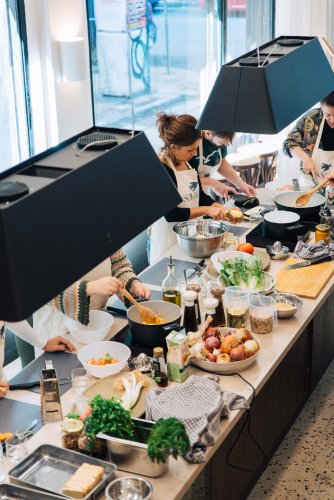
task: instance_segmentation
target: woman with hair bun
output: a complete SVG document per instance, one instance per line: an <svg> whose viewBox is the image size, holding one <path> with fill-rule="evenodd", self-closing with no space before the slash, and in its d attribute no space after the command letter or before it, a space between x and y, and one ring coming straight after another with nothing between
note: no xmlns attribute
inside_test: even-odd
<svg viewBox="0 0 334 500"><path fill-rule="evenodd" d="M151 231L150 254L150 263L153 263L162 257L167 250L177 242L172 229L175 223L204 216L208 216L215 220L226 219L226 208L221 204L212 202L212 198L204 193L200 184L197 171L190 166L189 161L197 154L197 150L201 141L201 131L196 129L197 121L193 116L186 114L179 115L162 113L158 113L157 124L159 135L163 142L163 146L159 153L159 158L166 171L177 187L182 200L179 205L153 224Z"/></svg>

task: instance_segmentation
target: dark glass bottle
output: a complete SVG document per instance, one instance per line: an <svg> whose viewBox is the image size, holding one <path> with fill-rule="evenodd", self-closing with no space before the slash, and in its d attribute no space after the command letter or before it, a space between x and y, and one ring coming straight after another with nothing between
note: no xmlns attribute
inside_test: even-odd
<svg viewBox="0 0 334 500"><path fill-rule="evenodd" d="M183 325L187 333L190 331L195 332L198 330L198 326L196 314L195 304L195 300L197 296L197 292L190 290L185 290L182 295L185 305L184 310L184 314Z"/></svg>
<svg viewBox="0 0 334 500"><path fill-rule="evenodd" d="M218 300L218 304L216 308L216 320L217 326L224 326L226 325L226 321L223 302L224 288L218 285L213 285L211 288L211 294L212 294L214 298Z"/></svg>
<svg viewBox="0 0 334 500"><path fill-rule="evenodd" d="M159 347L155 347L153 350L153 361L152 365L153 370L152 377L157 383L160 387L166 387L168 384L167 367L164 358L164 353L163 348Z"/></svg>
<svg viewBox="0 0 334 500"><path fill-rule="evenodd" d="M164 301L172 302L181 307L181 300L180 283L175 273L175 266L172 257L171 255L168 264L168 274L164 279L162 283L162 297Z"/></svg>
<svg viewBox="0 0 334 500"><path fill-rule="evenodd" d="M199 294L201 290L201 286L199 284L193 283L187 285L186 290L196 291L196 297L194 302L195 306L197 321L198 325L202 324L201 323L201 316L199 302L198 294Z"/></svg>
<svg viewBox="0 0 334 500"><path fill-rule="evenodd" d="M205 318L206 320L209 315L212 317L212 321L209 325L214 327L218 326L217 321L216 309L218 305L218 301L216 298L208 297L203 300L203 304L205 308L206 316L205 314Z"/></svg>

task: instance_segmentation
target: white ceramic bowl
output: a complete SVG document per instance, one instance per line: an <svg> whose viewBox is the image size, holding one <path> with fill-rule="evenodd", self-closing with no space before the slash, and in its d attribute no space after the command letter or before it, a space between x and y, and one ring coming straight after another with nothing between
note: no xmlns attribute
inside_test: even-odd
<svg viewBox="0 0 334 500"><path fill-rule="evenodd" d="M243 257L244 259L248 259L254 257L250 254L245 252L235 251L223 251L215 253L211 257L211 261L213 264L216 270L219 274L222 266L222 261L231 259L233 260L237 257Z"/></svg>
<svg viewBox="0 0 334 500"><path fill-rule="evenodd" d="M191 361L194 365L206 371L214 373L222 374L226 374L235 372L239 372L247 368L255 361L259 354L261 350L261 343L256 335L251 332L252 338L257 342L259 346L259 350L252 356L243 360L239 361L234 361L227 363L217 363L199 359L195 358L192 358ZM220 329L225 335L236 330L233 328L224 327Z"/></svg>
<svg viewBox="0 0 334 500"><path fill-rule="evenodd" d="M88 344L102 340L105 338L114 322L113 316L107 312L98 310L91 310L89 314L89 324L85 326L80 323L70 318L67 318L66 325L69 331L74 338L79 342L83 344Z"/></svg>
<svg viewBox="0 0 334 500"><path fill-rule="evenodd" d="M78 352L77 357L86 370L90 372L93 377L102 378L120 372L125 366L131 354L130 348L121 343L112 341L102 341L100 342L95 342L82 347ZM117 363L100 366L90 364L86 361L93 358L97 359L97 358L105 356L107 353L118 361Z"/></svg>
<svg viewBox="0 0 334 500"><path fill-rule="evenodd" d="M264 287L261 289L249 289L250 292L258 292L262 294L267 294L271 292L274 289L276 282L275 278L270 274L266 272L264 272ZM225 288L226 286L224 280L222 276L219 276L218 281L221 286Z"/></svg>

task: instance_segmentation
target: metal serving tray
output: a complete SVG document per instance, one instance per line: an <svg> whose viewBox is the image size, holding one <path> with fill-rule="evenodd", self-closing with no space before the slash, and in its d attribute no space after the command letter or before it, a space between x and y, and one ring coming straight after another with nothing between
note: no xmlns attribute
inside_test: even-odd
<svg viewBox="0 0 334 500"><path fill-rule="evenodd" d="M5 483L1 483L0 486L0 500L36 500L38 497L38 500L48 500L63 499L65 498L60 496L42 492L21 487L22 486Z"/></svg>
<svg viewBox="0 0 334 500"><path fill-rule="evenodd" d="M100 482L85 496L83 500L91 499L96 500L101 492L105 489L106 485L114 478L114 474L116 469L115 465L74 451L52 445L45 444L40 446L19 463L19 464L9 471L9 477L12 483L18 484L36 489L47 491L66 498L71 498L62 493L62 489L69 477L73 475L78 468L84 463L102 466L104 469L104 475Z"/></svg>
<svg viewBox="0 0 334 500"><path fill-rule="evenodd" d="M109 455L109 459L115 463L118 469L136 474L152 477L157 477L162 475L167 470L169 463L168 458L165 463L161 462L154 462L147 456L147 441L154 422L149 421L142 419L133 418L132 420L136 428L137 435L141 436L141 442L131 441L124 439L115 438L99 432L96 437L104 439L107 441Z"/></svg>

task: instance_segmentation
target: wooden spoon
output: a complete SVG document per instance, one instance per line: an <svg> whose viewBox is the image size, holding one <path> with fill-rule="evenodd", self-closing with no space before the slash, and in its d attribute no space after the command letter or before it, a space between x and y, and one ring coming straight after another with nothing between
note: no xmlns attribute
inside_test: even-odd
<svg viewBox="0 0 334 500"><path fill-rule="evenodd" d="M295 203L298 208L304 207L310 200L314 193L317 191L326 184L329 180L325 177L317 186L310 191L306 193L301 195L297 198Z"/></svg>
<svg viewBox="0 0 334 500"><path fill-rule="evenodd" d="M123 288L119 290L127 299L135 305L143 321L147 323L151 324L156 322L157 316L151 309L138 303L132 296L125 288Z"/></svg>

